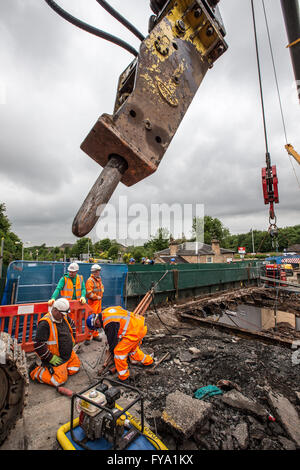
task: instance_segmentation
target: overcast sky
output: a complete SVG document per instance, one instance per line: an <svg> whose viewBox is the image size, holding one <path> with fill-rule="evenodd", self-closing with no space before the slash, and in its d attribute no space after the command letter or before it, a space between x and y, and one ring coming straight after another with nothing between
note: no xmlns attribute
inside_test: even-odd
<svg viewBox="0 0 300 470"><path fill-rule="evenodd" d="M44 0L2 0L0 4L0 150L1 154L0 201L5 203L13 231L25 242L58 245L76 240L71 231L72 221L82 203L102 168L79 149L80 145L102 112L112 114L119 75L132 60L132 56L123 49L82 31L64 20L51 10ZM220 7L227 32L226 40L230 48L208 72L162 161L156 173L129 188L120 183L111 200L116 206L120 196L128 196L128 205L136 203L204 204L205 214L219 218L232 233L241 233L253 229L266 230L268 226L268 206L264 205L261 184L261 169L266 163L250 0L221 0ZM255 0L256 5L269 142L272 163L277 165L279 180L280 205L276 205L278 227L299 224L300 166L293 160L292 164L284 148L285 141L263 16L261 0ZM300 151L300 110L289 52L286 46L288 42L279 0L265 0L272 40L289 141ZM74 15L91 24L121 37L138 49L139 41L99 6L95 0L56 0L60 5ZM151 13L148 0L111 0L111 4L147 35L148 19ZM90 235L95 243L97 236L95 229Z"/></svg>

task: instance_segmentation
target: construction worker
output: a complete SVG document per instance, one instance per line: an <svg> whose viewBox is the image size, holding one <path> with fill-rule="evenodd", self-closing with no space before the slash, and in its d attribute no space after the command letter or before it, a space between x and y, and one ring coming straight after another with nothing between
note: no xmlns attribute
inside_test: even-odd
<svg viewBox="0 0 300 470"><path fill-rule="evenodd" d="M30 366L29 371L30 378L39 382L51 385L57 387L63 384L67 381L69 375L74 375L79 371L80 365L80 361L73 349L75 345L76 329L73 320L69 317L70 307L69 301L63 297L54 302L48 313L39 320L34 344L34 348L36 353L42 362L40 366L35 363Z"/></svg>
<svg viewBox="0 0 300 470"><path fill-rule="evenodd" d="M71 263L68 267L68 274L64 275L59 281L55 290L52 295L51 299L48 301L48 305L51 306L53 305L55 300L59 297L65 298L69 300L80 300L80 303L85 304L87 299L85 298L86 292L83 276L78 274L79 269L79 265L76 263Z"/></svg>
<svg viewBox="0 0 300 470"><path fill-rule="evenodd" d="M109 349L109 354L105 361L108 365L110 359L114 361L119 380L127 383L130 381L128 363L128 356L132 363L139 363L145 366L153 365L153 358L149 355L144 353L140 348L141 342L147 332L147 326L145 326L145 318L139 315L135 315L119 306L105 308L102 313L89 315L86 322L89 329L103 328L107 338Z"/></svg>
<svg viewBox="0 0 300 470"><path fill-rule="evenodd" d="M98 264L94 264L91 268L91 275L88 279L86 283L86 295L88 303L94 312L96 314L101 313L102 307L102 299L104 291L104 287L100 275L101 268ZM88 335L85 344L89 345L91 340L101 341L98 330L88 330Z"/></svg>

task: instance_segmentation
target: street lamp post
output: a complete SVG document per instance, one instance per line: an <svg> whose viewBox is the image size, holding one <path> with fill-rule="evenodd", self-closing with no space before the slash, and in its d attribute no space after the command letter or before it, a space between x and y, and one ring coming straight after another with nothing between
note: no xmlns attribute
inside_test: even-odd
<svg viewBox="0 0 300 470"><path fill-rule="evenodd" d="M251 229L252 235L252 249L253 255L255 253L254 240L253 228Z"/></svg>

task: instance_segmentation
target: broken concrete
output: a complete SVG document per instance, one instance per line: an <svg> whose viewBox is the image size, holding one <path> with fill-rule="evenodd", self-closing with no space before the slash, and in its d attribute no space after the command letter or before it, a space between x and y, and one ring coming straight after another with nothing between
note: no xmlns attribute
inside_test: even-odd
<svg viewBox="0 0 300 470"><path fill-rule="evenodd" d="M221 398L223 402L232 407L246 412L246 413L250 413L262 419L266 419L269 413L263 407L252 400L246 397L241 393L234 389L224 394Z"/></svg>
<svg viewBox="0 0 300 470"><path fill-rule="evenodd" d="M233 437L237 440L239 447L241 450L245 450L248 446L249 437L248 434L248 427L246 422L242 422L236 426L232 433L232 437Z"/></svg>
<svg viewBox="0 0 300 470"><path fill-rule="evenodd" d="M296 444L299 449L300 445L300 420L297 411L290 401L281 394L270 391L268 394L268 400L275 414L279 419L290 437Z"/></svg>
<svg viewBox="0 0 300 470"><path fill-rule="evenodd" d="M177 435L182 435L186 439L193 435L197 427L203 424L212 411L212 405L193 398L177 390L176 392L169 394L166 398L166 406L162 414L162 418L165 423L169 425L170 429L175 431Z"/></svg>
<svg viewBox="0 0 300 470"><path fill-rule="evenodd" d="M286 450L296 450L296 446L295 443L286 438L280 435L278 439L282 445L285 451Z"/></svg>

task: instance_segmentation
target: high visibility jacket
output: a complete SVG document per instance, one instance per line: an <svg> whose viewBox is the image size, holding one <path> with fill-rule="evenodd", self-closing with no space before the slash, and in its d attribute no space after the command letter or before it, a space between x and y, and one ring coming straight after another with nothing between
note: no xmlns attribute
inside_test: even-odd
<svg viewBox="0 0 300 470"><path fill-rule="evenodd" d="M71 278L65 277L65 283L63 288L61 291L60 295L65 298L69 300L73 300L73 294L74 288L73 283ZM79 300L82 295L82 292L83 276L78 274L76 276L76 284L75 288L76 294L76 299Z"/></svg>
<svg viewBox="0 0 300 470"><path fill-rule="evenodd" d="M100 313L101 312L102 300L104 289L104 287L101 278L97 278L92 275L91 275L87 281L86 284L86 296L88 300L88 303L96 314Z"/></svg>
<svg viewBox="0 0 300 470"><path fill-rule="evenodd" d="M119 322L118 339L120 340L124 337L131 341L136 341L140 340L145 336L147 332L147 328L145 325L145 318L139 315L135 315L131 312L124 309L120 306L110 307L103 310L102 313L103 329L111 322Z"/></svg>
<svg viewBox="0 0 300 470"><path fill-rule="evenodd" d="M49 337L47 343L48 348L53 355L55 355L59 356L59 352L58 335L57 328L55 322L53 322L49 313L49 311L47 314L42 317L39 321L39 322L43 321L47 321L48 325L49 323L49 328L50 332ZM72 339L72 340L75 344L75 340L74 338L72 329L66 317L64 315L63 320L64 322L65 320L69 328Z"/></svg>

